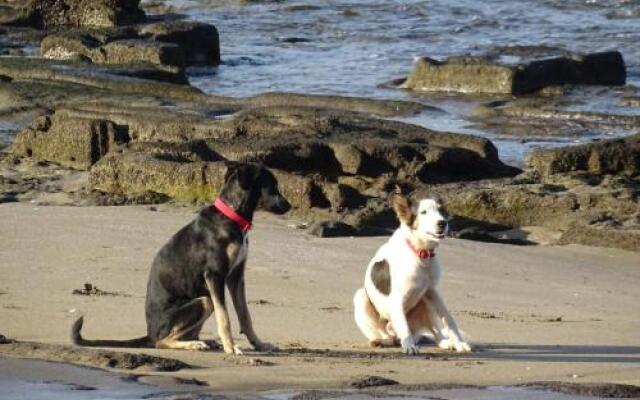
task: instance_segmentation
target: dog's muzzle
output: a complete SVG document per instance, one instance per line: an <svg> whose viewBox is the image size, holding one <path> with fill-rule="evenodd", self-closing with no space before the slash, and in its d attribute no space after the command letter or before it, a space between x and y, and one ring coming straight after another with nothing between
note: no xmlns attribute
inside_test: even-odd
<svg viewBox="0 0 640 400"><path fill-rule="evenodd" d="M438 221L437 226L437 228L434 236L438 238L439 239L441 239L445 237L448 230L448 225L446 221Z"/></svg>

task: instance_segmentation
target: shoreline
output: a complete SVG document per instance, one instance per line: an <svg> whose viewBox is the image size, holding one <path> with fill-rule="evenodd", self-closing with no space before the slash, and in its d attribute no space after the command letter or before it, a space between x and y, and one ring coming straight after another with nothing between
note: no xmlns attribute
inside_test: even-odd
<svg viewBox="0 0 640 400"><path fill-rule="evenodd" d="M355 396L367 399L391 399L400 397L431 398L454 400L480 397L495 400L518 398L533 398L539 400L565 400L631 398L638 398L640 387L635 385L608 383L577 383L557 381L544 381L513 385L423 384L403 385L395 381L377 376L360 377L345 385L333 388L291 388L243 391L220 391L197 379L185 379L167 376L133 374L129 375L116 371L84 367L73 364L28 359L0 358L0 383L3 389L0 393L0 400L6 400L28 396L34 400L42 398L47 400L64 399L82 400L86 399L141 398L196 400L217 399L281 399L286 400L351 398Z"/></svg>
<svg viewBox="0 0 640 400"><path fill-rule="evenodd" d="M360 283L367 261L386 237L320 239L289 227L293 221L260 214L252 233L247 278L249 304L259 336L280 345L282 352L271 355L248 351L245 357L230 357L218 352L186 352L149 349L129 351L180 360L197 368L168 372L141 371L145 374L168 376L207 382L215 391L251 393L287 389L339 388L361 376L381 376L406 385L444 384L494 386L511 385L541 381L565 381L579 383L614 383L640 385L640 350L635 333L640 327L636 292L640 278L637 252L579 246L512 246L447 239L439 252L444 268L442 292L460 325L480 351L465 355L445 353L431 346L422 347L420 357L400 356L398 349L369 350L352 320L351 296ZM6 272L0 287L0 315L2 334L19 341L33 341L52 345L67 344L68 328L80 312L86 316L86 338L128 338L144 333L143 302L148 268L155 252L174 232L192 218L192 210L169 207L38 207L21 203L0 205L0 229L11 234L0 238L0 261ZM96 296L72 296L72 291L87 282L116 295ZM233 318L233 333L243 350L248 347ZM205 339L213 338L214 322L209 319L203 330Z"/></svg>

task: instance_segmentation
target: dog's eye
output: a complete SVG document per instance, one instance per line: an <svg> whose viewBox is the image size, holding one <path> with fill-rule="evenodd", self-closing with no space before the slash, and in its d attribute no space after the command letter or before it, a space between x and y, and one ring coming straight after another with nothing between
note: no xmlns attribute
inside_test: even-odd
<svg viewBox="0 0 640 400"><path fill-rule="evenodd" d="M423 215L427 213L427 211L425 210L424 210L419 213Z"/></svg>

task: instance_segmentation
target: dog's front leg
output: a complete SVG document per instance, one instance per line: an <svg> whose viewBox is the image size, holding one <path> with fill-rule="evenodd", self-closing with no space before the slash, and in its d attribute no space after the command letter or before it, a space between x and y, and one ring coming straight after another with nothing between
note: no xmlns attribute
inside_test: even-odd
<svg viewBox="0 0 640 400"><path fill-rule="evenodd" d="M443 340L438 344L442 348L453 349L459 352L467 352L471 351L470 345L463 340L459 331L457 324L448 309L442 298L439 294L437 290L433 289L427 293L427 297L434 308L436 313L439 315L445 326L445 331L448 331L448 339Z"/></svg>
<svg viewBox="0 0 640 400"><path fill-rule="evenodd" d="M222 342L224 351L229 354L242 354L242 351L234 345L231 333L231 330L229 318L225 303L225 277L220 274L206 270L204 273L204 279L213 303L216 320L218 334Z"/></svg>
<svg viewBox="0 0 640 400"><path fill-rule="evenodd" d="M246 299L245 283L242 271L245 266L239 266L240 273L237 273L229 277L227 281L232 299L239 321L241 333L244 333L254 349L260 351L274 351L278 349L276 345L266 342L262 342L257 336L253 328L252 321L249 311Z"/></svg>
<svg viewBox="0 0 640 400"><path fill-rule="evenodd" d="M403 296L392 293L389 297L389 310L392 326L396 334L400 339L402 348L405 353L414 355L418 353L418 347L415 339L410 330L406 316Z"/></svg>

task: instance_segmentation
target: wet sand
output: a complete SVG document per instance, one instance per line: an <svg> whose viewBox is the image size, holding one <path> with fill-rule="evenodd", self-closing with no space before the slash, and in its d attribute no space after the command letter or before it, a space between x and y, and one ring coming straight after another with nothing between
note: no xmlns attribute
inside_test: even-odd
<svg viewBox="0 0 640 400"><path fill-rule="evenodd" d="M365 265L385 237L317 239L289 226L295 222L260 214L251 235L251 251L247 273L248 297L257 333L265 340L277 342L284 351L273 354L250 352L239 358L218 352L185 352L147 349L131 351L178 359L192 366L175 372L159 372L143 368L123 372L147 376L150 383L176 377L201 381L216 393L254 393L266 391L346 388L355 378L377 374L405 385L461 384L482 385L512 385L538 381L601 382L640 385L640 310L637 306L640 280L640 255L631 252L579 246L536 246L518 247L448 239L438 253L444 267L442 292L456 318L477 349L473 354L456 355L425 346L420 357L401 356L397 349L369 350L352 320L351 294L361 285ZM148 207L37 207L26 204L0 204L0 270L0 333L16 340L68 345L68 328L80 313L85 315L84 335L88 338L129 338L144 334L144 293L149 265L156 251L173 233L193 217L192 209L161 206L155 211ZM53 358L55 351L14 351L0 344L0 357ZM88 282L113 295L85 296L71 294ZM212 319L204 327L204 338L214 339L215 326ZM239 337L235 320L233 330L241 347L248 350L247 340ZM56 372L55 366L41 370Z"/></svg>

